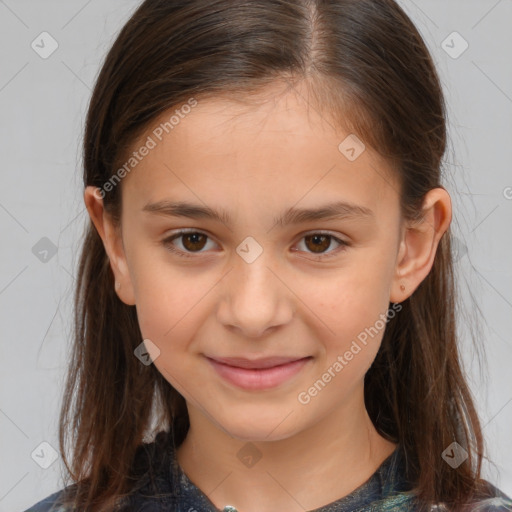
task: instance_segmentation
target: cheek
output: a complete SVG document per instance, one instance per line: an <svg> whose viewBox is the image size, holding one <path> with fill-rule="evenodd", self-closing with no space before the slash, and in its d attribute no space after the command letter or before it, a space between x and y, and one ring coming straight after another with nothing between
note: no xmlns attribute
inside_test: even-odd
<svg viewBox="0 0 512 512"><path fill-rule="evenodd" d="M296 282L301 290L307 290L304 296L307 303L312 305L327 325L333 329L351 325L361 325L374 322L376 316L388 307L389 302L390 268L373 259L372 263L357 265L352 265L327 274L322 278L307 276L301 284L300 278Z"/></svg>
<svg viewBox="0 0 512 512"><path fill-rule="evenodd" d="M142 264L135 267L134 276L134 287L138 320L143 337L151 339L158 345L169 348L174 341L186 340L195 326L200 325L201 304L212 284L212 277L206 273L202 276L191 277L186 270L171 266L168 262L163 264L158 262L153 258L152 264ZM140 261L152 261L149 257Z"/></svg>
<svg viewBox="0 0 512 512"><path fill-rule="evenodd" d="M370 366L379 348L386 325L386 317L389 306L390 265L376 256L367 262L361 262L361 267L354 265L349 269L342 269L334 279L332 275L322 281L316 281L315 293L309 295L311 302L308 301L308 306L317 313L322 323L326 326L325 330L324 347L327 359L333 360L348 351L347 356L366 368Z"/></svg>
<svg viewBox="0 0 512 512"><path fill-rule="evenodd" d="M352 399L372 364L379 350L386 325L386 314L388 310L388 302L382 300L379 294L368 292L358 279L337 281L339 286L333 287L332 292L336 297L320 315L323 322L329 326L329 330L323 330L326 334L318 340L322 348L318 363L319 372L315 372L311 379L307 379L298 397L299 404L313 404L319 415L334 402L343 402ZM339 289L343 290L340 294Z"/></svg>
<svg viewBox="0 0 512 512"><path fill-rule="evenodd" d="M158 348L157 357L153 357L153 363L166 380L174 386L182 395L187 396L187 389L191 387L190 376L196 374L193 367L194 359L188 356L194 351L194 346L197 330L205 320L202 315L201 300L209 287L194 286L190 289L190 281L168 271L167 274L154 275L148 270L144 275L140 275L139 285L136 292L137 301L136 306L139 325L144 339L149 339Z"/></svg>

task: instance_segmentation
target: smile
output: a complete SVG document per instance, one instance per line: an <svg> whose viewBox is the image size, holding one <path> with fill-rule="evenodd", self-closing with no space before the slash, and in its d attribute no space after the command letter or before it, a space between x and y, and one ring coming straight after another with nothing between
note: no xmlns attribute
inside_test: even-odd
<svg viewBox="0 0 512 512"><path fill-rule="evenodd" d="M301 371L304 367L313 357L309 356L304 358L292 360L280 364L268 365L273 364L267 360L259 363L263 367L259 368L255 367L249 368L246 366L255 366L258 362L251 363L243 360L237 360L240 366L234 366L235 363L228 364L209 357L206 358L210 364L223 379L240 388L248 390L261 390L276 387L289 379Z"/></svg>

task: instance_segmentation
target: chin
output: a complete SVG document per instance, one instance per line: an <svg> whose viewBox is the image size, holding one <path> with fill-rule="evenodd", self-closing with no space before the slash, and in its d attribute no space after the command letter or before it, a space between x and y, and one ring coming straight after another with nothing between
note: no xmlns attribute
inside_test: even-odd
<svg viewBox="0 0 512 512"><path fill-rule="evenodd" d="M281 411L275 414L268 414L266 418L261 412L257 413L255 412L247 416L236 414L232 417L216 418L219 428L238 440L246 442L260 442L277 441L291 437L299 431L298 426L294 424L292 418L292 413L287 420L287 414L283 414Z"/></svg>

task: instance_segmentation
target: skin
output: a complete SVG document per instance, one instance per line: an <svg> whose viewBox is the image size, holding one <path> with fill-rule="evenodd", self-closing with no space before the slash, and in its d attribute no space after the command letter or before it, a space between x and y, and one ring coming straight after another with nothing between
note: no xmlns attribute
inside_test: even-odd
<svg viewBox="0 0 512 512"><path fill-rule="evenodd" d="M369 147L352 163L337 148L348 135L330 122L304 99L307 93L271 88L252 106L221 98L203 100L122 180L122 225L114 226L95 188L87 187L84 198L90 216L102 238L117 282L119 300L136 307L142 334L161 350L153 364L186 399L191 425L188 436L178 450L178 461L187 475L220 510L228 503L245 512L303 511L318 508L345 496L365 482L397 446L378 435L364 407L363 378L378 352L384 330L380 330L307 405L298 401L299 393L308 390L366 328L371 328L388 309L389 302L400 303L412 294L431 269L440 239L451 223L451 200L445 189L435 188L425 196L423 220L413 225L400 216L399 187L392 170ZM273 389L246 391L224 381L203 355L256 358L270 355L313 356L299 373ZM291 207L314 208L334 200L344 200L373 210L373 216L313 221L296 225L277 226L273 219ZM234 223L169 216L142 211L145 204L166 199L181 200L228 211ZM193 256L183 258L167 250L163 240L185 228L195 228L209 237L200 244L182 236L169 243ZM328 258L318 261L314 243L304 236L326 231L351 245L344 247L331 238L322 247ZM249 264L235 250L250 235L264 250L256 260ZM244 465L237 453L241 448L262 457L251 467ZM134 145L135 150L152 134L150 130ZM172 115L166 112L153 126Z"/></svg>

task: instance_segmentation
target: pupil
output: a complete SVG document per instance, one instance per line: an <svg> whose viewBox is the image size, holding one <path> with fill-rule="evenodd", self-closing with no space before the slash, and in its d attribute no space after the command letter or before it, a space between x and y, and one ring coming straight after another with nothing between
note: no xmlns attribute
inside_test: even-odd
<svg viewBox="0 0 512 512"><path fill-rule="evenodd" d="M200 240L202 236L204 239L204 235L203 235L199 233L193 233L185 235L185 240L191 240L191 244L183 244L190 250L199 249L201 249L202 248ZM199 243L200 247L196 247ZM192 247L188 247L186 246L192 245Z"/></svg>
<svg viewBox="0 0 512 512"><path fill-rule="evenodd" d="M306 238L314 240L314 247L313 251L316 252L323 252L320 250L325 249L327 249L330 245L328 241L329 237L328 235L311 235ZM324 241L323 245L324 246L320 245ZM325 244L325 241L327 241L327 244Z"/></svg>

